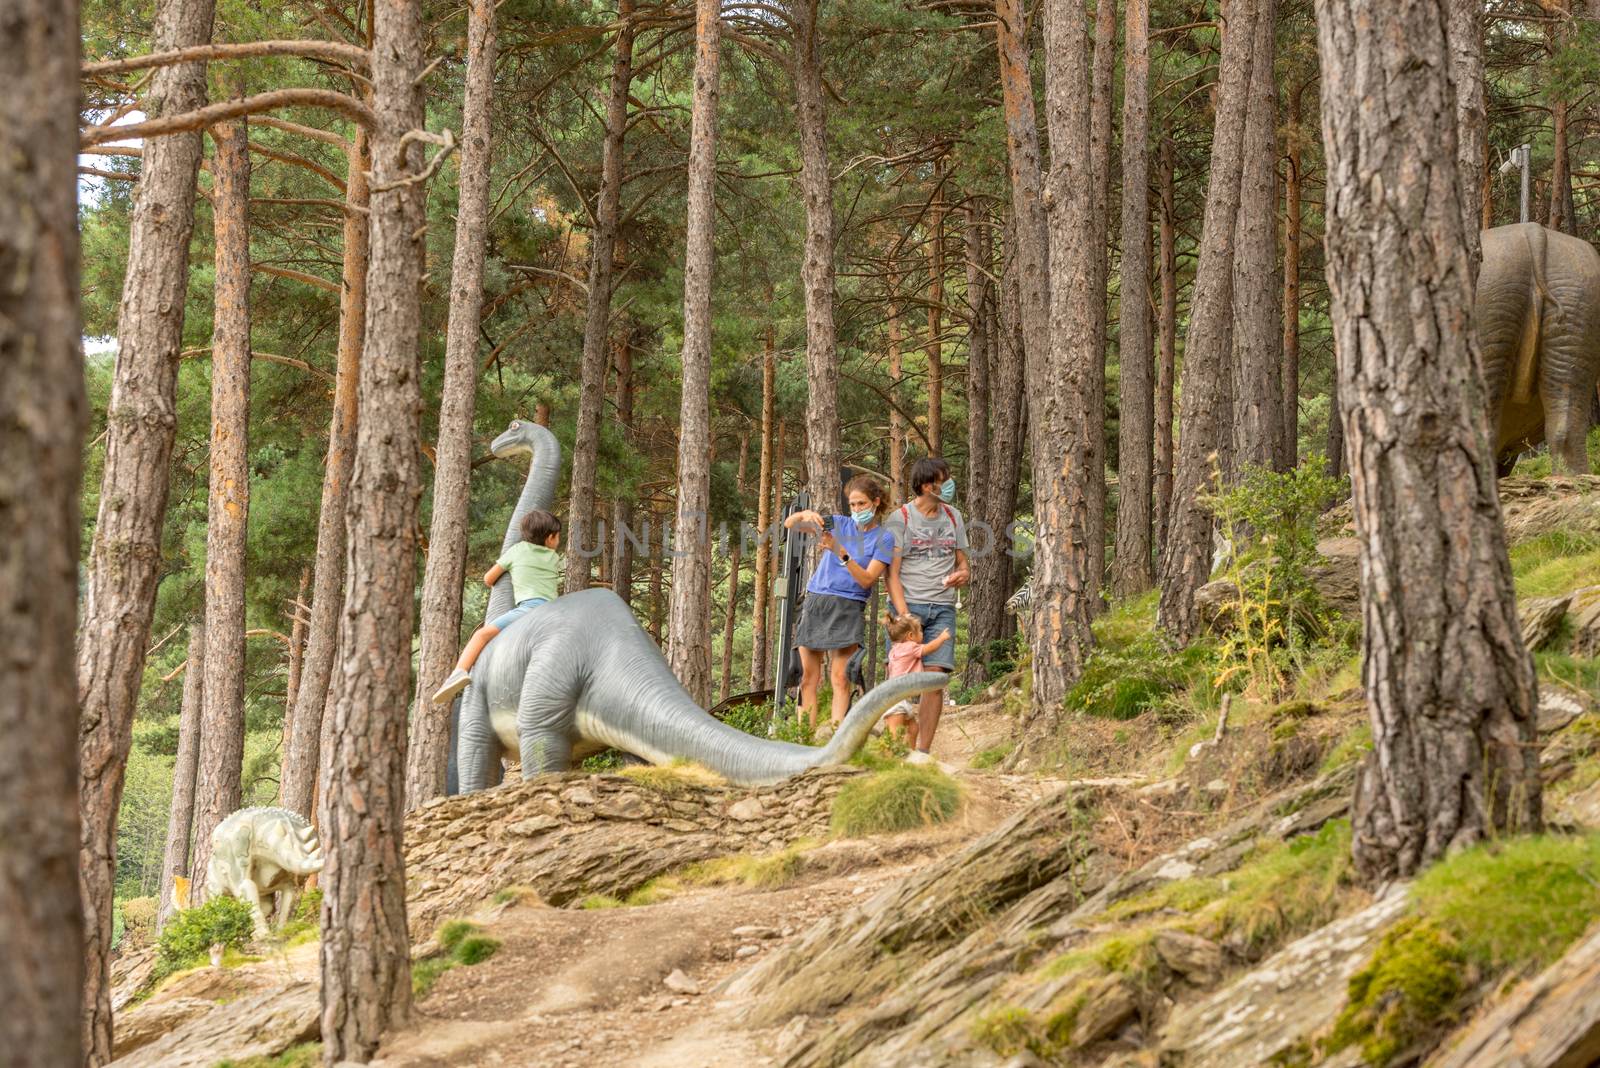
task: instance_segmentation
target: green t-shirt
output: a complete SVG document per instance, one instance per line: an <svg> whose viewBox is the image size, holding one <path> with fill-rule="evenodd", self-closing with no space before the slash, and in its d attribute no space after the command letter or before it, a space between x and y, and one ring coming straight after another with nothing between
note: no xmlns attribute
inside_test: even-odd
<svg viewBox="0 0 1600 1068"><path fill-rule="evenodd" d="M514 600L519 603L532 598L556 599L558 593L558 582L561 571L561 557L557 552L547 547L526 542L518 542L502 554L497 564L509 573L513 582Z"/></svg>

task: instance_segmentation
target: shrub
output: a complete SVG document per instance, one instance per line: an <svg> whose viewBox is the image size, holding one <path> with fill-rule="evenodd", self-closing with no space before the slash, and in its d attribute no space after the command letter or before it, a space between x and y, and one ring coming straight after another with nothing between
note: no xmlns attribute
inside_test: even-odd
<svg viewBox="0 0 1600 1068"><path fill-rule="evenodd" d="M1173 653L1165 647L1160 636L1153 632L1147 632L1119 648L1106 648L1095 651L1086 663L1079 680L1068 692L1063 701L1065 709L1099 717L1120 720L1132 719L1163 704L1169 694L1208 680L1215 666L1214 646L1201 640Z"/></svg>
<svg viewBox="0 0 1600 1068"><path fill-rule="evenodd" d="M235 898L223 896L214 898L200 906L179 912L168 923L160 935L157 959L152 975L155 980L207 961L211 945L220 943L226 948L239 949L249 942L253 933L253 916L249 904Z"/></svg>
<svg viewBox="0 0 1600 1068"><path fill-rule="evenodd" d="M845 784L833 800L831 829L845 837L856 837L901 831L945 822L959 810L962 796L961 786L936 767L904 765L859 778Z"/></svg>

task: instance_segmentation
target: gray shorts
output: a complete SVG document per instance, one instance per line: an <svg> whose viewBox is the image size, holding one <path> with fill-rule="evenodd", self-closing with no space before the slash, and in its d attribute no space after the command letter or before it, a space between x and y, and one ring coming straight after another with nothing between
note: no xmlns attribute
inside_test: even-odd
<svg viewBox="0 0 1600 1068"><path fill-rule="evenodd" d="M794 640L795 646L820 651L846 649L861 645L864 638L866 601L813 592L806 595Z"/></svg>

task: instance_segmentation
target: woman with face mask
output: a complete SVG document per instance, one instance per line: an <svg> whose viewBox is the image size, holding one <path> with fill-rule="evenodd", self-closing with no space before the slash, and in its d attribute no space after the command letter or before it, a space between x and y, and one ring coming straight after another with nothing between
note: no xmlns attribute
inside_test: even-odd
<svg viewBox="0 0 1600 1068"><path fill-rule="evenodd" d="M915 497L890 513L884 526L896 543L889 571L888 590L896 617L915 616L921 624L924 642L931 641L947 631L953 637L923 659L923 669L948 672L954 671L957 589L970 581L967 534L961 513L951 505L956 488L948 463L940 457L926 457L913 464L907 482ZM943 691L924 693L918 705L911 763L926 763L932 759L929 753L943 706Z"/></svg>
<svg viewBox="0 0 1600 1068"><path fill-rule="evenodd" d="M815 728L817 721L817 701L825 656L831 659L829 674L832 686L832 726L836 728L848 711L851 693L846 669L850 658L862 644L865 636L865 609L870 590L889 567L894 543L880 524L889 504L882 486L871 476L859 475L845 486L849 515L824 516L812 510L796 512L785 521L785 527L817 532L823 553L809 581L795 637L802 667L801 710Z"/></svg>

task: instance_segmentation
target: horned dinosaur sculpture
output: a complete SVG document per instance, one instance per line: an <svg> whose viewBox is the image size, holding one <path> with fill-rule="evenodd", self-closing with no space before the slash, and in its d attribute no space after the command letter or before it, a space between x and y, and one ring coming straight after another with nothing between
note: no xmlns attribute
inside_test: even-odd
<svg viewBox="0 0 1600 1068"><path fill-rule="evenodd" d="M277 807L248 807L237 810L222 821L212 833L212 850L207 869L205 890L208 899L226 895L245 901L252 909L255 938L265 938L271 929L281 927L291 916L304 879L323 869L323 858L316 832L304 815ZM273 917L270 928L262 899L271 899Z"/></svg>
<svg viewBox="0 0 1600 1068"><path fill-rule="evenodd" d="M461 793L498 784L503 753L518 753L524 775L566 770L589 754L613 747L659 765L687 758L742 786L779 782L809 768L848 759L863 744L877 718L900 699L945 687L949 678L941 672L918 673L890 679L859 699L826 747L814 747L757 738L719 722L700 708L680 685L651 637L642 629L626 604L610 590L595 588L563 596L523 617L490 643L474 667L472 684L458 699L451 779ZM527 508L550 506L559 469L559 445L546 428L519 419L492 444L495 456L532 453L529 475L508 530L506 545L516 542L518 521ZM498 587L491 596L489 613L497 611Z"/></svg>

